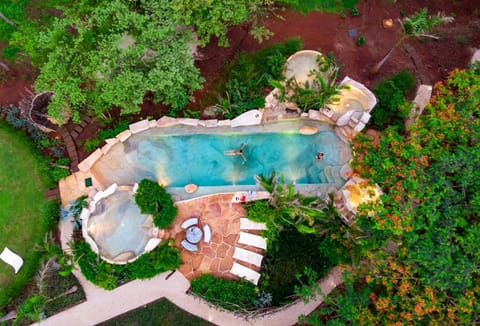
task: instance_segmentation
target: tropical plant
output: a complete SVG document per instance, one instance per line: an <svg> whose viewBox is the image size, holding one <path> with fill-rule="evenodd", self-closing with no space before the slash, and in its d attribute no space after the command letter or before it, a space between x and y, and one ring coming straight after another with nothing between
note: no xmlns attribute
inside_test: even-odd
<svg viewBox="0 0 480 326"><path fill-rule="evenodd" d="M408 117L412 105L404 99L406 95L416 84L416 79L411 73L406 70L401 70L399 72L375 85L373 91L378 100L377 104L372 112L371 124L378 130L382 130L389 126L397 126L400 132L403 132L404 128L404 119Z"/></svg>
<svg viewBox="0 0 480 326"><path fill-rule="evenodd" d="M372 68L370 72L372 75L377 73L385 63L396 48L402 44L404 40L413 37L419 38L423 37L428 38L439 39L439 37L433 34L429 34L431 29L442 24L452 22L455 18L439 13L436 15L428 15L426 7L411 16L404 17L400 22L401 26L402 34L400 38L384 57Z"/></svg>
<svg viewBox="0 0 480 326"><path fill-rule="evenodd" d="M332 52L327 55L319 56L317 60L317 68L311 71L308 76L313 77L311 81L307 81L303 83L299 83L294 77L284 82L276 80L271 80L269 84L280 90L279 100L282 101L286 100L290 102L294 102L302 111L306 111L310 109L319 109L324 107L328 103L333 103L339 101L338 95L341 89L347 89L349 86L337 86L335 83L339 73L340 68Z"/></svg>
<svg viewBox="0 0 480 326"><path fill-rule="evenodd" d="M270 224L281 229L286 226L295 227L301 234L315 234L318 236L323 236L331 230L341 225L341 222L338 213L334 207L332 198L328 201L322 199L317 197L307 197L295 192L293 184L286 184L283 175L278 176L273 171L268 178L260 174L257 179L261 186L270 193L269 204L275 211L271 216Z"/></svg>
<svg viewBox="0 0 480 326"><path fill-rule="evenodd" d="M224 84L225 90L225 96L219 96L219 102L216 107L225 118L233 118L246 111L253 109L261 108L265 106L265 93L270 81L282 78L282 73L287 57L301 49L301 43L299 39L294 38L281 43L275 44L253 53L243 53L239 54L234 63L229 67L227 75L227 80Z"/></svg>

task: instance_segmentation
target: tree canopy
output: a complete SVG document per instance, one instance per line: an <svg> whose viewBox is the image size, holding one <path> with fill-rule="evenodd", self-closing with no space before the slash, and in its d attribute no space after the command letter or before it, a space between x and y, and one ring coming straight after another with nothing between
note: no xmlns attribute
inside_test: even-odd
<svg viewBox="0 0 480 326"><path fill-rule="evenodd" d="M435 94L425 112L410 129L408 135L399 135L397 128L388 128L383 134L377 147L368 137L356 137L354 145L356 172L380 185L384 191L381 204L376 207L376 214L372 216L358 216L359 227L373 231L376 239L386 239L396 244L397 250L385 247L385 242L374 250L364 250L365 264L347 281L347 292L338 295L318 313L325 319L334 308L337 317L329 321L334 324L342 320L360 324L391 324L395 322L406 324L475 324L479 322L480 272L480 156L480 65L467 70L454 70L446 81L435 86ZM348 291L353 285L356 291Z"/></svg>
<svg viewBox="0 0 480 326"><path fill-rule="evenodd" d="M169 105L174 109L181 109L187 104L192 93L200 88L203 80L194 64L191 46L193 41L192 30L196 30L200 45L206 45L212 35L219 37L220 43L226 44L226 26L246 20L263 7L263 0L235 1L231 0L213 1L184 1L83 0L70 3L55 2L61 14L50 21L35 25L23 24L13 37L12 43L16 44L29 54L33 64L39 68L40 73L34 85L37 92L54 91L49 107L49 114L63 124L71 117L77 122L82 111L93 111L99 116L106 114L113 106L120 107L122 115L138 112L146 92L151 92L155 102Z"/></svg>

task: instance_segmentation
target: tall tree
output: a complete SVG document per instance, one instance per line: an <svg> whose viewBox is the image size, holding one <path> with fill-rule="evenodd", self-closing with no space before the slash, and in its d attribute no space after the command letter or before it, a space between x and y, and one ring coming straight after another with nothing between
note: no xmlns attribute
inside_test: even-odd
<svg viewBox="0 0 480 326"><path fill-rule="evenodd" d="M177 110L182 108L187 104L192 93L201 87L203 80L194 64L191 48L193 43L192 28L198 32L200 44L205 45L213 34L226 41L226 25L239 23L254 14L263 4L264 0L235 1L231 0L194 2L163 0L155 1L139 0L84 0L63 4L56 1L61 14L57 19L42 26L27 26L16 33L15 42L29 54L34 65L38 66L40 73L35 83L36 91L54 91L48 112L62 125L71 117L78 122L82 110L94 111L98 116L103 116L114 106L119 107L122 114L138 112L146 92L152 92L155 101L168 105ZM38 37L32 38L33 33Z"/></svg>

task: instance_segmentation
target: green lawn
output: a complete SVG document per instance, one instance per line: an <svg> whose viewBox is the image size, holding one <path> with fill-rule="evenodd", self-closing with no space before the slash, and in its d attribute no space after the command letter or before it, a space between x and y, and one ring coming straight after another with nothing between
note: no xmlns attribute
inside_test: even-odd
<svg viewBox="0 0 480 326"><path fill-rule="evenodd" d="M16 276L12 268L0 260L0 309L13 297L17 294L31 278L37 269L40 253L34 249L36 243L42 243L46 232L52 223L44 215L46 201L44 195L47 180L43 178L40 170L41 162L27 137L4 123L0 121L0 252L6 246L21 256L24 260L24 265Z"/></svg>
<svg viewBox="0 0 480 326"><path fill-rule="evenodd" d="M98 326L115 326L126 325L130 326L151 325L174 326L178 325L185 326L199 326L214 325L210 323L192 315L179 308L175 305L166 299L161 299L157 301L138 309L131 311L101 324Z"/></svg>

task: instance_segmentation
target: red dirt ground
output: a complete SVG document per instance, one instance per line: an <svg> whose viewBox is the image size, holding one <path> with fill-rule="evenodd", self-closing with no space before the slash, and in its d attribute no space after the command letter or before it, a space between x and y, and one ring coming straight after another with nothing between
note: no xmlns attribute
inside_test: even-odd
<svg viewBox="0 0 480 326"><path fill-rule="evenodd" d="M226 63L239 51L252 51L273 43L280 42L292 37L300 37L303 43L304 49L319 49L325 53L332 51L343 67L342 73L371 87L380 80L404 68L415 74L418 80L432 84L446 77L447 73L457 67L465 67L473 54L475 48L480 48L480 9L477 0L402 0L391 6L386 0L361 0L358 6L360 14L358 17L349 17L343 18L339 15L314 12L304 15L294 12L278 12L265 20L265 24L275 35L261 45L249 35L246 25L231 28L228 34L231 46L227 48L219 48L214 41L200 51L202 59L195 62L205 80L204 89L194 94L195 101L189 105L189 109L200 110L198 103L207 93L210 87L224 72ZM443 38L439 41L431 40L423 41L411 39L405 42L412 46L420 59L421 66L417 67L402 46L397 49L375 77L369 75L370 68L383 57L398 39L400 35L400 27L397 19L401 18L402 11L409 15L424 7L428 7L430 15L441 10L447 14L455 13L455 22L441 27L437 30ZM25 80L20 77L29 74L20 71L12 72L17 78L0 84L0 105L17 104L24 94L25 87L31 87L31 80ZM167 111L165 107L146 101L143 105L139 117L149 116L158 118ZM93 137L98 128L98 124L90 124L77 139L77 145L84 140ZM348 37L347 30L353 28L357 29L358 33L366 38L366 42L362 47L356 46L356 38ZM392 18L395 22L393 29L384 29L381 21L385 18ZM79 159L83 158L86 154L80 151Z"/></svg>

